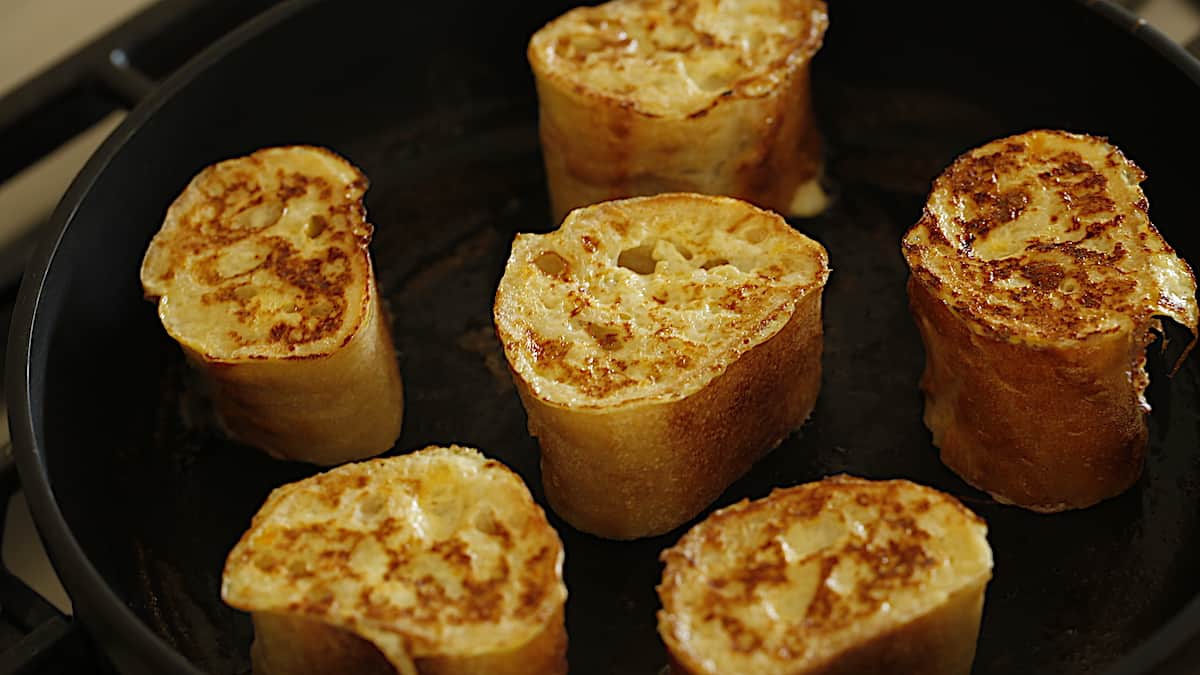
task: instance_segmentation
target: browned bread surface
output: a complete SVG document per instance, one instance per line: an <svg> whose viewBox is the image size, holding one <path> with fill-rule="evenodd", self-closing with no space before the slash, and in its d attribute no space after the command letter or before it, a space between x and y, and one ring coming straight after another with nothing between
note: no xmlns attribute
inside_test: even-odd
<svg viewBox="0 0 1200 675"><path fill-rule="evenodd" d="M329 465L386 451L399 434L403 407L401 382L367 247L372 231L361 202L368 181L355 167L330 151L305 146L264 149L245 157L223 161L201 171L171 206L144 259L140 275L146 296L156 302L162 324L212 386L216 410L232 436L277 456Z"/></svg>
<svg viewBox="0 0 1200 675"><path fill-rule="evenodd" d="M539 93L541 134L555 220L560 220L570 209L614 198L682 191L732 195L787 214L806 215L822 210L825 201L816 180L820 162L820 142L811 111L808 70L810 58L819 49L828 20L821 0L729 1L614 0L598 6L572 9L534 34L527 50Z"/></svg>
<svg viewBox="0 0 1200 675"><path fill-rule="evenodd" d="M518 235L496 296L495 323L529 419L529 427L542 446L543 481L552 507L576 527L611 538L633 538L668 531L693 516L810 415L820 384L821 294L830 269L824 247L790 228L780 217L734 199L686 194L667 194L605 203L573 212L559 230L545 235Z"/></svg>
<svg viewBox="0 0 1200 675"><path fill-rule="evenodd" d="M170 334L206 360L237 361L259 358L318 357L330 354L355 336L370 307L371 263L366 249L372 234L362 203L368 179L345 160L321 148L297 146L267 149L210 166L197 175L170 208L161 229L150 244L141 270L145 294L159 303L160 318Z"/></svg>
<svg viewBox="0 0 1200 675"><path fill-rule="evenodd" d="M926 397L925 418L944 461L967 481L1003 500L1042 512L1083 507L1126 490L1140 475L1146 443L1145 350L1160 316L1169 317L1196 333L1197 309L1193 274L1152 225L1142 189L1143 172L1104 139L1058 131L1033 131L986 144L961 156L935 182L922 217L904 238L903 251L912 272L909 287L911 306L926 347L927 365L921 383Z"/></svg>
<svg viewBox="0 0 1200 675"><path fill-rule="evenodd" d="M221 597L232 606L253 613L256 627L255 672L261 675L297 675L322 672L348 672L351 665L369 672L398 672L404 675L466 675L477 673L548 675L566 673L563 607L567 593L561 577L563 545L517 475L474 450L452 446L348 465L274 490L227 559Z"/></svg>
<svg viewBox="0 0 1200 675"><path fill-rule="evenodd" d="M661 555L666 565L658 592L664 608L659 613L659 631L671 655L673 672L679 675L867 675L880 674L965 675L970 671L992 559L984 522L950 496L906 481L872 481L839 476L787 489L777 489L766 499L740 502L710 515Z"/></svg>

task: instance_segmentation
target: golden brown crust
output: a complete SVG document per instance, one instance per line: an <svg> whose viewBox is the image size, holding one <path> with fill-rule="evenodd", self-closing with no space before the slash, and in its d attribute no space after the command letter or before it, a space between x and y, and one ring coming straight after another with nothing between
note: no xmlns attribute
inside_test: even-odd
<svg viewBox="0 0 1200 675"><path fill-rule="evenodd" d="M663 604L658 627L672 657L673 672L700 675L732 674L793 675L908 672L966 674L970 669L992 559L983 522L949 496L905 481L869 481L842 476L774 492L766 499L742 502L716 512L662 554L666 565L659 594Z"/></svg>
<svg viewBox="0 0 1200 675"><path fill-rule="evenodd" d="M805 67L820 47L828 22L824 3L817 0L782 0L757 4L703 0L616 0L596 6L575 8L546 25L531 38L527 54L537 70L582 95L602 100L607 104L626 107L648 117L696 118L722 101L763 98L798 68Z"/></svg>
<svg viewBox="0 0 1200 675"><path fill-rule="evenodd" d="M304 146L266 149L203 169L175 201L145 255L140 277L147 297L156 301L162 323L209 385L217 414L227 433L276 457L328 465L372 456L389 449L401 431L404 394L387 320L377 291L367 247L373 230L366 221L362 198L368 181L354 166L328 150Z"/></svg>
<svg viewBox="0 0 1200 675"><path fill-rule="evenodd" d="M307 650L300 637L321 627L330 630L325 639L356 660L371 661L362 645L335 633L346 631L372 644L399 673L472 673L485 666L500 668L515 660L543 664L537 674L565 673L562 609L567 593L561 577L563 551L559 539L519 478L504 466L472 450L451 446L346 466L275 490L227 560L221 597L230 605L253 613L266 632L259 634L258 658L282 665L272 675L305 672L292 652Z"/></svg>
<svg viewBox="0 0 1200 675"><path fill-rule="evenodd" d="M845 651L826 663L801 670L787 671L787 675L892 675L900 673L920 673L924 675L966 675L971 671L976 647L976 636L981 619L987 581L983 581L952 593L944 603L930 612ZM670 675L713 675L700 665L694 669L670 656ZM762 671L749 671L746 675L757 675Z"/></svg>
<svg viewBox="0 0 1200 675"><path fill-rule="evenodd" d="M570 209L616 198L665 192L695 192L735 196L788 215L812 215L825 206L817 181L820 164L820 141L811 111L808 68L810 58L820 46L827 23L824 4L818 0L787 0L757 8L704 0L672 3L617 0L603 5L572 10L534 34L527 51L539 94L541 135L555 220L561 220Z"/></svg>
<svg viewBox="0 0 1200 675"><path fill-rule="evenodd" d="M804 297L821 291L829 274L828 256L821 245L791 228L777 215L733 199L692 194L665 194L603 203L577 211L556 231L543 235L519 234L497 291L494 311L497 330L512 368L542 400L561 407L606 409L682 399L698 391L744 354L781 330Z"/></svg>
<svg viewBox="0 0 1200 675"><path fill-rule="evenodd" d="M566 648L567 644L564 610L561 605L556 614L552 616L540 633L524 645L511 651L466 657L435 657L419 659L416 664L419 675L565 675L568 671Z"/></svg>
<svg viewBox="0 0 1200 675"><path fill-rule="evenodd" d="M303 359L260 359L238 364L212 363L184 347L188 359L208 384L214 410L228 435L281 459L305 461L325 467L376 455L391 448L401 431L403 419L403 387L389 326L372 280L369 286L373 298L363 325L350 342L326 357Z"/></svg>
<svg viewBox="0 0 1200 675"><path fill-rule="evenodd" d="M1149 325L1133 331L1094 336L1074 347L1035 347L973 332L944 303L927 292L919 282L909 280L910 306L925 345L927 361L920 385L925 395L924 419L945 464L970 483L1002 501L1045 513L1086 507L1126 491L1140 477L1148 438L1141 392L1144 387L1144 352L1150 336Z"/></svg>
<svg viewBox="0 0 1200 675"><path fill-rule="evenodd" d="M252 616L256 634L251 653L254 675L326 675L330 673L349 673L356 675L406 675L405 671L393 666L373 644L351 632L316 621L277 614L256 613ZM564 675L567 671L565 622L561 606L541 632L526 644L510 651L463 657L427 657L413 660L410 671L418 675Z"/></svg>
<svg viewBox="0 0 1200 675"><path fill-rule="evenodd" d="M367 249L372 233L362 202L368 179L344 159L320 147L292 146L259 150L251 155L221 162L201 170L171 206L144 259L141 277L147 297L158 303L161 320L173 338L208 361L234 363L266 358L319 358L335 351L355 336L373 299L367 284L373 274Z"/></svg>
<svg viewBox="0 0 1200 675"><path fill-rule="evenodd" d="M1139 478L1146 448L1145 351L1158 316L1169 316L1196 334L1195 280L1187 263L1177 257L1149 220L1147 202L1139 184L1146 175L1103 139L1057 131L1033 131L986 144L961 156L935 182L922 218L904 238L903 250L911 269L909 300L926 348L927 362L921 385L926 397L925 420L946 464L966 480L1003 501L1044 512L1085 507L1124 491Z"/></svg>
<svg viewBox="0 0 1200 675"><path fill-rule="evenodd" d="M785 327L772 338L750 350L697 393L681 400L600 411L557 407L534 396L521 378L513 377L528 415L529 430L542 447L542 478L548 502L556 512L578 529L613 539L629 539L666 533L695 516L810 416L819 392L821 377L822 328L820 293L813 293L797 307Z"/></svg>
<svg viewBox="0 0 1200 675"><path fill-rule="evenodd" d="M1147 200L1139 185L1146 175L1103 138L1040 129L988 143L961 156L935 180L923 216L904 238L903 251L914 276L978 333L1035 344L1069 344L1093 335L1144 326L1153 315L1166 315L1194 331L1197 321L1194 278L1188 264L1176 256L1149 220Z"/></svg>
<svg viewBox="0 0 1200 675"><path fill-rule="evenodd" d="M699 195L671 194L605 203L574 212L556 233L518 236L495 298L496 327L529 417L529 427L542 446L543 481L552 507L576 527L610 538L633 538L667 531L691 518L810 415L820 385L821 293L829 272L824 248L790 228L780 217L732 199Z"/></svg>
<svg viewBox="0 0 1200 675"><path fill-rule="evenodd" d="M255 638L251 648L252 674L257 675L324 675L337 672L352 673L356 675L395 675L399 672L375 646L352 632L332 627L319 621L288 615L257 612L252 615Z"/></svg>

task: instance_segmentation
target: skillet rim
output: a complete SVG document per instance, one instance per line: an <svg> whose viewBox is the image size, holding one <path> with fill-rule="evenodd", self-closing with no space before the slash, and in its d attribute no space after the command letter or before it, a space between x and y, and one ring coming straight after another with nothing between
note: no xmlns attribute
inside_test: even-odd
<svg viewBox="0 0 1200 675"><path fill-rule="evenodd" d="M35 433L31 397L31 365L35 348L32 337L49 271L64 235L93 186L125 144L169 100L199 74L242 45L321 0L284 0L214 42L169 76L149 97L134 108L89 159L55 208L41 241L28 263L15 305L10 329L5 390L9 408L9 426L21 484L39 532L55 568L78 611L81 606L87 623L108 626L106 632L117 636L134 649L136 660L159 671L197 675L205 674L137 616L117 595L82 550L54 497L44 451ZM1135 648L1120 658L1104 675L1145 675L1164 665L1191 640L1200 636L1200 594ZM1200 62L1167 36L1112 0L1072 0L1134 36L1200 87ZM97 644L108 652L108 643Z"/></svg>
<svg viewBox="0 0 1200 675"><path fill-rule="evenodd" d="M201 73L239 47L321 0L285 0L247 21L198 53L170 76L131 111L88 160L54 210L43 237L26 266L13 313L6 359L5 393L8 403L10 434L21 484L37 529L58 574L71 599L75 615L83 608L83 617L72 616L72 623L79 620L84 626L103 625L125 645L133 648L132 655L140 666L153 668L153 672L207 675L134 614L99 573L72 532L54 496L44 450L35 433L31 397L31 364L35 348L32 338L47 277L62 240L77 211L95 183L122 148L163 105ZM92 640L112 660L110 644L102 640Z"/></svg>

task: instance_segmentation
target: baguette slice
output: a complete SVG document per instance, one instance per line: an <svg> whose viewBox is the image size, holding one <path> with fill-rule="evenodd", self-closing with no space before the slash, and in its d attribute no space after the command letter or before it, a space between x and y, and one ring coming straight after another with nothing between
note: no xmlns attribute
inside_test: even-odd
<svg viewBox="0 0 1200 675"><path fill-rule="evenodd" d="M140 278L147 298L157 303L160 320L210 386L215 411L231 436L277 457L328 465L375 455L389 449L400 433L403 407L402 385L387 320L380 301L367 247L373 233L362 203L368 180L355 167L330 151L314 147L294 146L261 150L249 156L220 162L201 171L172 205L144 257Z"/></svg>
<svg viewBox="0 0 1200 675"><path fill-rule="evenodd" d="M950 496L904 480L870 481L840 475L817 482L775 491L767 499L740 502L712 514L661 555L666 567L658 591L663 607L658 616L660 634L669 650L674 675L966 675L971 669L992 559L984 522Z"/></svg>
<svg viewBox="0 0 1200 675"><path fill-rule="evenodd" d="M734 196L788 215L812 215L824 209L825 199L818 182L821 146L811 107L808 62L821 45L828 20L822 0L614 0L599 6L575 8L540 29L530 40L527 53L534 75L540 103L540 132L555 223L571 209L615 198L670 192L694 192Z"/></svg>
<svg viewBox="0 0 1200 675"><path fill-rule="evenodd" d="M563 549L558 537L518 476L473 449L432 447L407 455L347 465L274 490L227 559L221 595L227 604L252 613L256 634L252 655L255 675L303 675L325 673L428 675L559 675L566 672L563 608L567 592L562 580Z"/></svg>
<svg viewBox="0 0 1200 675"><path fill-rule="evenodd" d="M909 283L910 304L925 343L927 365L920 384L925 394L925 421L945 463L965 480L1003 501L1043 513L1086 507L1127 490L1140 476L1147 444L1145 350L1161 315L1175 320L1195 334L1197 323L1196 285L1190 268L1167 244L1148 218L1148 203L1139 185L1145 174L1104 139L1058 131L1033 131L986 144L960 157L935 181L922 218L906 235L902 248L912 272Z"/></svg>
<svg viewBox="0 0 1200 675"><path fill-rule="evenodd" d="M822 339L821 295L830 270L823 246L791 229L779 216L734 199L690 194L666 194L604 203L573 211L558 231L543 235L518 235L497 292L494 310L496 327L528 417L529 431L540 440L543 484L551 507L576 528L609 538L629 539L667 532L693 517L809 416L820 388Z"/></svg>

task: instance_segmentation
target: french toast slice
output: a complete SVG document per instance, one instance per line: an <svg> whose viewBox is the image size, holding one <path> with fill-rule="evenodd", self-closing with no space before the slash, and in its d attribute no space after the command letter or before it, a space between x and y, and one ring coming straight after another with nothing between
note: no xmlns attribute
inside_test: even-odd
<svg viewBox="0 0 1200 675"><path fill-rule="evenodd" d="M159 320L209 385L216 414L230 435L276 457L329 465L376 455L390 448L400 433L403 410L402 384L387 319L378 294L368 247L373 232L362 203L368 180L356 167L327 149L303 146L264 149L244 157L222 161L201 171L170 207L142 262L141 281L147 298L157 303Z"/></svg>
<svg viewBox="0 0 1200 675"><path fill-rule="evenodd" d="M559 538L519 477L506 467L470 448L431 447L406 455L349 464L274 490L228 557L223 576L222 599L231 606L252 613L256 634L252 654L255 675L302 675L346 672L358 675L559 675L566 673L564 607L567 592L562 580L563 549Z"/></svg>
<svg viewBox="0 0 1200 675"><path fill-rule="evenodd" d="M555 223L573 208L617 198L668 192L690 192L734 196L787 215L812 215L824 209L825 198L819 184L821 144L811 107L809 62L822 43L828 20L822 0L613 0L598 6L572 9L533 34L527 52L539 98L539 127Z"/></svg>
<svg viewBox="0 0 1200 675"><path fill-rule="evenodd" d="M544 235L518 234L494 300L495 323L533 434L540 441L543 483L550 506L576 528L608 538L631 539L669 531L694 516L810 415L820 387L822 339L821 296L830 269L823 246L790 228L781 217L735 199L691 194L665 194L607 202L573 211L558 230Z"/></svg>
<svg viewBox="0 0 1200 675"><path fill-rule="evenodd" d="M911 308L924 341L927 363L920 383L925 396L924 418L945 463L969 483L1006 502L1044 513L1083 508L1127 490L1141 475L1147 444L1145 351L1161 317L1169 317L1196 334L1197 308L1192 270L1163 239L1148 217L1148 203L1140 185L1146 175L1109 142L1097 137L1050 130L1036 130L988 143L959 157L934 183L922 217L903 239L902 249L912 272L908 285Z"/></svg>
<svg viewBox="0 0 1200 675"><path fill-rule="evenodd" d="M658 618L660 635L669 649L673 675L967 675L971 669L992 559L984 522L949 495L904 480L872 481L837 475L821 481L774 491L764 499L740 502L711 514L661 555L666 567L658 591L662 605Z"/></svg>

